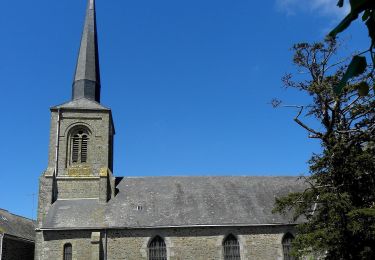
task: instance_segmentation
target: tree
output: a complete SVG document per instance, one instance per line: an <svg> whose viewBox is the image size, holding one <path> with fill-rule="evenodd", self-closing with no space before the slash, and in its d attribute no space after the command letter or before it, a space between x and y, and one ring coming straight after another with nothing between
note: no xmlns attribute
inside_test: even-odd
<svg viewBox="0 0 375 260"><path fill-rule="evenodd" d="M276 199L274 212L283 213L291 212L294 220L302 219L302 224L297 224L297 236L293 243L295 256L318 255L328 259L375 259L375 95L374 91L363 91L361 86L374 84L374 79L361 74L349 79L340 93L336 93L333 89L341 80L347 68L346 64L347 59L336 62L338 45L334 39L328 39L322 43L302 43L294 45L293 49L294 53L293 62L297 67L299 74L308 75L302 80L295 80L295 76L288 74L282 78L285 87L297 89L311 96L311 103L303 105L284 106L297 108L297 114L294 120L301 127L308 132L309 137L319 139L321 146L321 152L312 156L309 162L310 176L303 177L307 187L303 192L295 192ZM283 106L282 102L274 99L273 106ZM368 66L367 70L372 70L372 66Z"/></svg>
<svg viewBox="0 0 375 260"><path fill-rule="evenodd" d="M373 65L375 62L375 0L349 0L351 10L349 14L329 33L329 37L335 38L337 35L345 30L350 26L352 22L357 19L362 12L362 20L365 24L367 28L370 39L370 47L366 50L360 54L354 56L344 75L339 83L334 86L334 91L339 94L342 90L346 84L349 79L364 72L366 68L367 64L366 58L363 54L369 53ZM341 8L344 6L344 0L339 0L337 5ZM374 67L369 74L368 77L373 77ZM366 88L363 84L363 88Z"/></svg>

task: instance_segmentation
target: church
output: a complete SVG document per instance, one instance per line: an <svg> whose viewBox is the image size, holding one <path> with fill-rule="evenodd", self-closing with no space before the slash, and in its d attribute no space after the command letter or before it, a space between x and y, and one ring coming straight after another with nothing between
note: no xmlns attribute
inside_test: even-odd
<svg viewBox="0 0 375 260"><path fill-rule="evenodd" d="M42 260L180 260L256 260L294 259L290 254L291 245L295 232L295 223L291 223L289 217L272 214L272 208L276 197L304 189L304 184L295 177L216 176L206 177L116 177L113 173L113 153L115 129L111 109L100 103L101 85L98 52L95 6L94 0L88 0L85 20L72 89L72 99L66 103L52 107L51 112L48 165L40 177L39 186L39 201L35 243L35 260Z"/></svg>

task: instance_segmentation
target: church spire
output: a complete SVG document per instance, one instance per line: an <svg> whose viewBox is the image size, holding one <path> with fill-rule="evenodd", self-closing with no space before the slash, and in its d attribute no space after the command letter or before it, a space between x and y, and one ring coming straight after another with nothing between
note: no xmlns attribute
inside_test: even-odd
<svg viewBox="0 0 375 260"><path fill-rule="evenodd" d="M81 40L80 50L79 52L74 79L73 85L72 98L74 100L82 98L85 98L99 102L100 102L100 75L99 64L98 49L97 36L96 23L95 4L95 0L88 0L85 22Z"/></svg>

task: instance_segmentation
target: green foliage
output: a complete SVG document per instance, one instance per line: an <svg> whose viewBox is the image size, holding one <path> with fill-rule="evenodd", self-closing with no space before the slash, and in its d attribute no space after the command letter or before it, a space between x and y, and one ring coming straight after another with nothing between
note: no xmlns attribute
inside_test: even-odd
<svg viewBox="0 0 375 260"><path fill-rule="evenodd" d="M367 22L374 19L373 14L374 14L375 4L373 0L350 0L351 12L328 34L332 37L336 37L337 35L338 34L342 32L349 27L352 22L358 18L359 14L363 12L364 11L366 11L364 15L362 16L362 20ZM339 0L337 5L342 8L344 4L343 0ZM369 23L368 28L372 30L374 29L375 25ZM375 41L375 38L372 38L373 41Z"/></svg>
<svg viewBox="0 0 375 260"><path fill-rule="evenodd" d="M334 91L338 94L340 94L342 90L345 86L349 79L360 75L365 72L367 65L366 59L365 57L356 55L352 59L352 60L343 76L339 84L335 86Z"/></svg>
<svg viewBox="0 0 375 260"><path fill-rule="evenodd" d="M299 257L313 255L317 255L326 259L375 259L375 97L374 93L369 91L369 85L373 85L373 78L364 75L367 71L358 70L358 66L350 69L351 65L339 64L331 61L336 55L337 45L334 39L330 39L325 42L312 44L304 43L295 45L293 62L298 68L299 75L309 75L301 80L295 81L291 73L283 78L284 85L289 88L295 88L305 93L312 98L309 104L295 106L298 110L295 122L308 132L309 137L320 139L321 147L321 153L313 155L309 162L310 170L310 176L304 177L307 187L304 191L291 193L287 196L276 199L274 211L282 214L291 212L293 220L304 220L297 227L298 232L294 244L294 254ZM302 116L313 118L320 125L314 128L303 122ZM333 87L341 83L343 76L348 78L340 93L335 93ZM346 71L352 71L350 77L346 76Z"/></svg>
<svg viewBox="0 0 375 260"><path fill-rule="evenodd" d="M363 11L362 20L366 26L368 30L369 36L371 39L371 43L369 49L363 53L369 52L373 63L375 63L375 55L374 51L375 45L375 0L350 0L351 12L329 33L329 37L335 38L337 35L345 30L350 26L353 21L357 19ZM367 65L365 57L361 56L354 56L353 59L339 84L334 87L336 94L340 94L345 85L349 79L360 74L364 72ZM344 0L339 0L337 5L342 8L344 4ZM369 77L373 77L374 68L369 76ZM360 92L364 94L364 91Z"/></svg>
<svg viewBox="0 0 375 260"><path fill-rule="evenodd" d="M369 93L370 88L367 82L360 82L362 83L358 84L358 95L362 97L367 96Z"/></svg>

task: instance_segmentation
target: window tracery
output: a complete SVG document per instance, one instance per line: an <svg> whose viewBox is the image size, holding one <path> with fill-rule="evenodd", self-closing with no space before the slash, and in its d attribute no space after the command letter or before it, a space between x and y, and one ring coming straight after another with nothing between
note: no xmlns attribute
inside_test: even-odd
<svg viewBox="0 0 375 260"><path fill-rule="evenodd" d="M81 126L73 129L69 137L69 149L68 147L69 154L68 159L69 157L69 164L71 165L87 163L88 161L89 145L90 137L90 133L88 129L85 127Z"/></svg>

